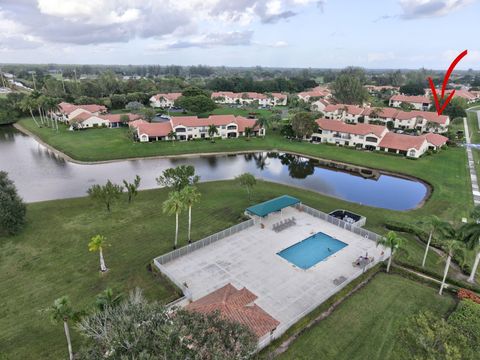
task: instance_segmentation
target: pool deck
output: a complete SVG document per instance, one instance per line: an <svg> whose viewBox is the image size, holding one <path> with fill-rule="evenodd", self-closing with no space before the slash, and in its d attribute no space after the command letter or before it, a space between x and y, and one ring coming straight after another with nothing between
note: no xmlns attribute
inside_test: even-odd
<svg viewBox="0 0 480 360"><path fill-rule="evenodd" d="M259 297L255 302L283 325L289 326L338 291L349 282L361 274L363 269L351 265L358 257L367 253L375 258L371 266L385 259L388 255L387 251L382 255L383 247L377 247L375 242L291 207L283 210L283 218L295 217L297 224L278 233L272 231L272 225L282 219L279 214L271 215L261 221L266 227L262 229L260 223L163 265L178 282L187 284L194 300L204 296L228 283L232 283L237 288L245 287ZM325 233L349 245L307 270L299 269L276 253L318 232ZM347 280L339 285L335 285L333 280L343 275Z"/></svg>

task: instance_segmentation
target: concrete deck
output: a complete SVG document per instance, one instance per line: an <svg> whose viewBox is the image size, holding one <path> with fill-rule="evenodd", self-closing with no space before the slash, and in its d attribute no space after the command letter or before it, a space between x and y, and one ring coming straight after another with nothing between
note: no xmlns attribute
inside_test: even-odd
<svg viewBox="0 0 480 360"><path fill-rule="evenodd" d="M372 241L293 208L283 209L283 218L295 217L298 224L278 233L272 231L272 225L282 219L279 215L271 215L261 222L266 226L262 229L259 224L163 265L174 278L181 283L186 283L195 300L231 282L236 288L246 287L259 298L254 302L284 325L294 321L312 309L312 305L317 306L349 282L362 273L362 269L351 265L358 257L367 253L375 258L374 264L385 259L388 255L387 251L382 255L383 248L378 246ZM276 254L278 252L318 232L323 232L348 244L349 245L309 269L302 270ZM343 275L347 280L338 286L334 285L333 280Z"/></svg>

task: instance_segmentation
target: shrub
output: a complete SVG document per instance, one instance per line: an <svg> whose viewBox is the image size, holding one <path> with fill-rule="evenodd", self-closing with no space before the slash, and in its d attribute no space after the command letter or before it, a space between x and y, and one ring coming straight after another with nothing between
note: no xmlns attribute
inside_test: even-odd
<svg viewBox="0 0 480 360"><path fill-rule="evenodd" d="M17 190L13 182L8 178L8 174L4 171L0 171L0 231L3 231L11 235L18 233L23 227L25 223L26 210L26 206L21 198L17 195Z"/></svg>

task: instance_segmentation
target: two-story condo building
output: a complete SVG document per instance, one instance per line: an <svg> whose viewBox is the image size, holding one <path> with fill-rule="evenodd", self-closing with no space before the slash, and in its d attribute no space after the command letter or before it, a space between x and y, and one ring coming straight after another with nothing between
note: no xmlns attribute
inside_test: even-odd
<svg viewBox="0 0 480 360"><path fill-rule="evenodd" d="M141 118L141 116L136 114L114 114L96 115L86 111L84 111L71 118L68 123L71 125L70 129L83 129L99 127L118 128L122 126L123 121L122 117L128 117L127 122L133 121Z"/></svg>
<svg viewBox="0 0 480 360"><path fill-rule="evenodd" d="M93 104L75 105L70 103L62 102L58 105L58 109L51 115L55 116L58 121L69 123L68 122L72 119L79 115L80 113L85 112L95 115L99 115L107 113L107 108L102 105Z"/></svg>
<svg viewBox="0 0 480 360"><path fill-rule="evenodd" d="M408 157L417 158L421 156L429 149L437 150L446 144L449 139L441 135L429 133L418 136L399 134L389 131L385 126L359 123L357 124L347 124L337 120L327 119L318 119L316 122L318 126L318 130L308 139L313 142L335 144L341 146L347 146L371 150L375 150L404 155Z"/></svg>
<svg viewBox="0 0 480 360"><path fill-rule="evenodd" d="M431 99L425 96L410 96L399 94L400 95L395 95L390 98L389 102L389 106L394 107L399 107L403 103L407 103L412 105L416 110L420 110L427 111L431 104Z"/></svg>
<svg viewBox="0 0 480 360"><path fill-rule="evenodd" d="M138 141L143 142L165 140L173 140L170 135L175 134L174 140L184 140L203 139L210 138L208 131L211 125L215 125L218 131L214 136L222 139L231 138L236 138L242 136L246 136L246 129L251 128L251 136L265 136L265 128L257 126L257 119L248 119L240 116L228 115L212 115L207 118L199 118L195 116L185 116L171 117L169 121L160 123L149 123L142 120L134 121L130 123L131 127L136 130L136 137Z"/></svg>
<svg viewBox="0 0 480 360"><path fill-rule="evenodd" d="M320 142L360 148L375 150L382 137L389 131L386 127L378 125L364 124L347 124L340 121L329 119L318 119L316 122L318 126L318 131L311 136L312 141L316 142Z"/></svg>
<svg viewBox="0 0 480 360"><path fill-rule="evenodd" d="M223 104L250 104L254 102L254 101L258 101L259 106L283 106L287 105L287 95L280 93L262 94L254 92L237 93L233 92L223 91L218 92L212 92L211 97L216 103Z"/></svg>
<svg viewBox="0 0 480 360"><path fill-rule="evenodd" d="M410 111L405 111L394 108L387 107L381 108L372 108L370 107L364 108L354 105L336 104L326 105L323 111L326 119L334 119L343 121L347 123L356 123L360 122L374 124L380 123L386 126L390 123L393 128L405 130L416 130L423 132L445 133L448 129L450 122L449 116L445 115L439 115L435 112L423 111L416 110Z"/></svg>
<svg viewBox="0 0 480 360"><path fill-rule="evenodd" d="M299 99L304 101L307 102L311 101L313 99L328 99L332 97L331 91L327 87L317 86L311 90L298 93L297 95Z"/></svg>
<svg viewBox="0 0 480 360"><path fill-rule="evenodd" d="M153 96L149 99L151 107L158 108L170 108L174 106L174 103L182 94L178 92L174 92L176 93L160 93Z"/></svg>

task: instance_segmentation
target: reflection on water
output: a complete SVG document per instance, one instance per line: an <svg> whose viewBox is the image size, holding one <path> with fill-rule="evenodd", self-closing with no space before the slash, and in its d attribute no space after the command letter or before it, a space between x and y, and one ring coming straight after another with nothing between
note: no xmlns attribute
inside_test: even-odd
<svg viewBox="0 0 480 360"><path fill-rule="evenodd" d="M104 183L108 179L118 183L124 179L132 180L137 173L142 177L142 189L157 187L155 179L164 169L183 164L193 164L202 180L230 179L245 172L252 172L256 177L309 189L357 203L396 210L404 210L413 208L421 202L427 193L427 187L419 182L378 173L370 174L371 178L367 179L354 173L333 168L316 160L289 154L270 152L232 155L205 156L171 159L147 159L115 162L106 164L82 165L68 162L27 136L10 127L0 127L0 169L7 171L15 182L22 196L27 202L82 196L86 195L86 190L94 183Z"/></svg>

